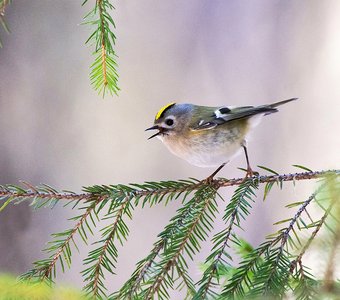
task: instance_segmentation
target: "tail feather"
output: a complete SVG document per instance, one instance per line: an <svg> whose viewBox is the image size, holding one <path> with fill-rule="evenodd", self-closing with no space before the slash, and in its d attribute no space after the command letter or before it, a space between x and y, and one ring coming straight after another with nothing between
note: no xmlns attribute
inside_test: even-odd
<svg viewBox="0 0 340 300"><path fill-rule="evenodd" d="M223 112L223 106L221 109L217 110L218 114L215 112L213 116L215 120L207 123L212 123L215 125L220 125L232 121L245 118L250 118L256 115L266 115L277 112L278 110L276 107L297 99L299 98L292 98L290 99L284 100L276 103L258 106L256 107L252 106L238 107L232 110L228 109L226 113ZM196 129L201 129L199 125ZM206 123L202 124L206 126Z"/></svg>
<svg viewBox="0 0 340 300"><path fill-rule="evenodd" d="M293 101L297 100L299 98L291 98L289 99L277 102L271 104L263 105L254 108L254 114L257 114L262 112L266 115L277 112L278 110L276 107L287 103Z"/></svg>
<svg viewBox="0 0 340 300"><path fill-rule="evenodd" d="M297 100L299 98L293 98L289 99L277 102L272 104L266 105L267 107L274 108L281 105L285 104L289 102Z"/></svg>

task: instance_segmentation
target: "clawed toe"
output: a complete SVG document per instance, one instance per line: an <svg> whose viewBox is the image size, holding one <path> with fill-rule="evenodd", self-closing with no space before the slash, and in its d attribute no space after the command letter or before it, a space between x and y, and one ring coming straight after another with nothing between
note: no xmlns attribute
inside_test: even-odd
<svg viewBox="0 0 340 300"><path fill-rule="evenodd" d="M205 185L210 185L212 184L214 180L214 176L211 175L205 179L204 179L200 182Z"/></svg>
<svg viewBox="0 0 340 300"><path fill-rule="evenodd" d="M213 182L215 175L224 167L226 163L223 163L221 166L216 169L217 170L213 172L210 176L205 179L201 181L204 184L211 185Z"/></svg>
<svg viewBox="0 0 340 300"><path fill-rule="evenodd" d="M257 172L252 170L250 166L249 165L246 171L246 174L243 180L241 181L244 182L249 178L251 178L255 176L257 176L260 174Z"/></svg>

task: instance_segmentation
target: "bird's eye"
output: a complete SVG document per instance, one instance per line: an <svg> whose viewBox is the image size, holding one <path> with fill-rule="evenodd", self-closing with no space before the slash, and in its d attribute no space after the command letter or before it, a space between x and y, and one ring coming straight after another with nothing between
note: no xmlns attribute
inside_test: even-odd
<svg viewBox="0 0 340 300"><path fill-rule="evenodd" d="M174 120L172 119L167 119L165 122L166 125L168 126L172 126L174 124Z"/></svg>

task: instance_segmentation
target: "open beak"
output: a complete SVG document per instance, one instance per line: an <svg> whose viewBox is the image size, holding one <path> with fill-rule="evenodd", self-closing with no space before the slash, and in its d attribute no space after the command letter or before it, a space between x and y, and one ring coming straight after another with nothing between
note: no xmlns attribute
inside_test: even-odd
<svg viewBox="0 0 340 300"><path fill-rule="evenodd" d="M157 125L155 125L151 127L146 129L145 131L154 130L159 130L159 131L148 138L149 139L150 139L157 136L162 133L162 128Z"/></svg>

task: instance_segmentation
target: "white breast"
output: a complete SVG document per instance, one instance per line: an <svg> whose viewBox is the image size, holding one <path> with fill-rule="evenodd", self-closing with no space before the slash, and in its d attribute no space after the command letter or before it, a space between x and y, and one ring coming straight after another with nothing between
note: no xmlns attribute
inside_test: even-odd
<svg viewBox="0 0 340 300"><path fill-rule="evenodd" d="M227 139L223 138L223 141L218 137L211 139L202 140L201 138L197 137L198 138L193 137L190 139L180 139L182 140L175 139L169 136L161 137L160 138L170 151L175 155L185 160L191 164L200 167L217 167L228 162L238 154L240 149L241 149L244 136L232 135Z"/></svg>

